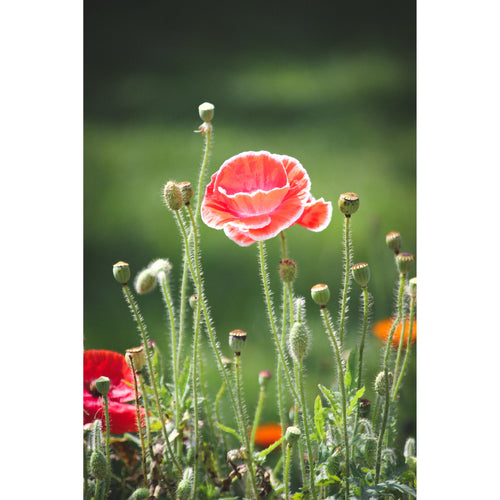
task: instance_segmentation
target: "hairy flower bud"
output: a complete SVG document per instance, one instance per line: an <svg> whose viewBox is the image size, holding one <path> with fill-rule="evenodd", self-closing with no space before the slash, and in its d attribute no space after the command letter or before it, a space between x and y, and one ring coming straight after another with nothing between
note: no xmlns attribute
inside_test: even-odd
<svg viewBox="0 0 500 500"><path fill-rule="evenodd" d="M390 250L391 249L396 255L399 253L401 246L402 241L400 233L396 231L390 231L386 236L386 243Z"/></svg>
<svg viewBox="0 0 500 500"><path fill-rule="evenodd" d="M309 346L309 333L304 323L300 322L295 322L292 327L289 334L289 349L292 356L296 362L300 362L306 354Z"/></svg>
<svg viewBox="0 0 500 500"><path fill-rule="evenodd" d="M381 371L376 377L374 385L375 391L379 396L384 396L386 393L386 387L385 372ZM388 372L388 387L389 391L391 390L393 382L393 376L392 372Z"/></svg>
<svg viewBox="0 0 500 500"><path fill-rule="evenodd" d="M244 330L237 329L230 332L229 337L229 345L233 350L236 356L240 355L246 344L247 333Z"/></svg>
<svg viewBox="0 0 500 500"><path fill-rule="evenodd" d="M194 192L191 183L187 181L183 181L178 184L178 186L181 192L183 203L186 205L188 205L194 194Z"/></svg>
<svg viewBox="0 0 500 500"><path fill-rule="evenodd" d="M292 446L297 443L299 439L301 434L300 429L294 426L289 426L286 430L285 434L285 438L287 442L290 446Z"/></svg>
<svg viewBox="0 0 500 500"><path fill-rule="evenodd" d="M120 284L125 285L127 284L131 276L129 264L123 261L119 261L113 265L113 274L115 278Z"/></svg>
<svg viewBox="0 0 500 500"><path fill-rule="evenodd" d="M164 191L164 197L166 201L168 207L172 210L176 211L182 208L183 204L183 198L181 190L178 184L170 180L165 186Z"/></svg>
<svg viewBox="0 0 500 500"><path fill-rule="evenodd" d="M125 358L128 366L137 373L141 372L146 364L146 358L145 353L144 346L139 346L141 347L130 348L126 350Z"/></svg>
<svg viewBox="0 0 500 500"><path fill-rule="evenodd" d="M364 446L364 455L367 462L367 465L371 468L375 467L376 461L377 439L372 436L365 441Z"/></svg>
<svg viewBox="0 0 500 500"><path fill-rule="evenodd" d="M338 201L338 205L341 212L347 217L349 217L357 211L359 207L360 202L359 197L356 193L349 192L341 194Z"/></svg>
<svg viewBox="0 0 500 500"><path fill-rule="evenodd" d="M156 275L161 272L165 272L167 274L171 271L172 267L172 265L168 259L160 259L153 260L149 266L148 266L152 274Z"/></svg>
<svg viewBox="0 0 500 500"><path fill-rule="evenodd" d="M396 262L398 269L400 273L405 275L412 270L415 258L411 253L399 253L396 257Z"/></svg>
<svg viewBox="0 0 500 500"><path fill-rule="evenodd" d="M149 267L140 271L136 277L134 283L135 290L140 294L145 294L151 292L155 288L156 284L156 276Z"/></svg>
<svg viewBox="0 0 500 500"><path fill-rule="evenodd" d="M95 385L95 387L100 394L104 396L108 394L110 387L110 380L107 376L102 376L100 377L94 381Z"/></svg>
<svg viewBox="0 0 500 500"><path fill-rule="evenodd" d="M208 102L205 102L200 105L199 106L199 115L201 119L205 122L209 122L213 119L214 115L214 109L215 109L214 105Z"/></svg>
<svg viewBox="0 0 500 500"><path fill-rule="evenodd" d="M259 374L258 378L260 387L267 387L272 376L271 372L268 370L262 370Z"/></svg>
<svg viewBox="0 0 500 500"><path fill-rule="evenodd" d="M293 260L285 259L280 262L280 267L279 272L281 280L285 283L291 283L295 280L297 268L296 264Z"/></svg>
<svg viewBox="0 0 500 500"><path fill-rule="evenodd" d="M367 288L366 287L370 279L370 271L369 267L367 263L356 263L351 268L352 275L357 284L363 288Z"/></svg>
<svg viewBox="0 0 500 500"><path fill-rule="evenodd" d="M150 494L149 489L143 487L136 490L133 493L129 498L129 500L145 500L149 498Z"/></svg>
<svg viewBox="0 0 500 500"><path fill-rule="evenodd" d="M328 302L330 298L330 292L328 286L325 284L315 284L311 289L311 296L314 302L324 308Z"/></svg>
<svg viewBox="0 0 500 500"><path fill-rule="evenodd" d="M91 474L97 479L102 481L106 479L108 472L108 467L107 460L104 454L99 450L94 450L91 455L89 465Z"/></svg>

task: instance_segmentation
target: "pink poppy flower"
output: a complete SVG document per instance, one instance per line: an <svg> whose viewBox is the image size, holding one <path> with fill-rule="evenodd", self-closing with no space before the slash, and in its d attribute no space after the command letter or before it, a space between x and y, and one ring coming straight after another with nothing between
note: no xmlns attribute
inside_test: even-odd
<svg viewBox="0 0 500 500"><path fill-rule="evenodd" d="M136 408L134 404L127 404L127 402L135 400L135 392L133 386L133 374L122 354L106 350L86 350L84 354L84 378L83 383L84 425L100 419L105 430L105 412L102 397L95 388L93 382L101 376L107 376L110 380L110 388L108 394L108 405L110 424L110 434L121 434L125 432L138 432ZM140 408L141 419L145 417L145 410Z"/></svg>
<svg viewBox="0 0 500 500"><path fill-rule="evenodd" d="M285 229L297 223L313 231L320 231L327 227L331 219L332 207L330 202L325 202L322 198L315 201L310 192L310 180L306 171L299 161L289 156L274 154L264 151L258 152L245 152L228 159L212 177L206 189L201 208L201 219L210 227L223 230L227 236L241 246L247 246L257 241L262 241L272 238Z"/></svg>

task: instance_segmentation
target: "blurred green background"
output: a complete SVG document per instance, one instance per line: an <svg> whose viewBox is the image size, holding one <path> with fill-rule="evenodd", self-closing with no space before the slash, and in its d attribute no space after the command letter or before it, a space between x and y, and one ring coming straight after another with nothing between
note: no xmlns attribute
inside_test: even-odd
<svg viewBox="0 0 500 500"><path fill-rule="evenodd" d="M416 252L416 87L415 2L388 1L384 2L262 2L100 2L87 0L84 5L84 90L84 347L123 350L141 343L111 267L118 260L128 261L134 274L156 257L168 257L173 264L172 283L176 286L181 274L181 242L173 216L162 203L162 188L168 180L197 182L204 138L193 132L199 126L198 105L207 100L215 105L214 144L206 179L229 157L246 150L264 150L296 157L310 173L313 196L333 201L334 211L330 227L318 234L297 226L287 231L289 254L300 267L294 290L306 298L313 343L305 363L311 402L317 393L317 383L329 385L336 376L330 347L308 290L318 282L328 283L333 293L330 309L336 319L342 272L342 216L336 206L341 192L354 191L360 196L361 208L352 218L353 262L369 262L372 276L369 289L373 297L372 322L391 315L395 302L394 292L397 276L392 254L385 245L385 234L393 229L402 232L403 251ZM245 389L250 410L257 400L257 373L263 369L275 370L274 350L266 317L257 266L257 245L241 249L222 233L202 226L201 237L206 290L224 354L231 356L226 340L229 331L240 327L249 333L244 360ZM137 298L152 339L168 354L167 322L159 290ZM415 434L415 365L414 358L402 394L402 422L407 433ZM346 342L352 347L360 336L360 289L353 283ZM281 289L277 273L280 257L280 241L267 241L269 269L272 275L275 305L279 306ZM381 357L381 343L369 335L367 367L369 378L377 373ZM211 381L208 391L217 392L219 379L208 347L205 366ZM272 384L271 392L263 419L277 419ZM374 398L370 385L366 397Z"/></svg>

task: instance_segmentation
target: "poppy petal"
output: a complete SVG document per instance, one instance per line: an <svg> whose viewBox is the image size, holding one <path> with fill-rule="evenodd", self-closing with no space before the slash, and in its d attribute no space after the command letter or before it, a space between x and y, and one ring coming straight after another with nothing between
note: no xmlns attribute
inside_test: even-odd
<svg viewBox="0 0 500 500"><path fill-rule="evenodd" d="M243 230L239 229L231 224L229 224L224 227L224 231L227 236L236 243L240 246L245 247L250 245L256 241L248 237L248 232Z"/></svg>
<svg viewBox="0 0 500 500"><path fill-rule="evenodd" d="M331 202L325 202L323 198L315 200L311 196L311 201L306 206L302 215L297 221L298 224L308 229L316 232L321 231L327 227L331 221L332 211L332 206Z"/></svg>

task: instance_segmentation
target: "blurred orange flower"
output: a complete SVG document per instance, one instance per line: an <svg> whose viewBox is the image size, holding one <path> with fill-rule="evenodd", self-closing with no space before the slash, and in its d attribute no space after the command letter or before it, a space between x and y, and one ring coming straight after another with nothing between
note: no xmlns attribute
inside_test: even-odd
<svg viewBox="0 0 500 500"><path fill-rule="evenodd" d="M265 449L278 440L282 437L281 426L279 423L266 423L258 426L255 434L255 444L260 447Z"/></svg>
<svg viewBox="0 0 500 500"><path fill-rule="evenodd" d="M376 322L373 326L373 333L381 340L385 343L386 342L393 324L394 322L394 318L386 318ZM396 328L392 340L392 347L398 348L401 334L402 330L403 322L400 322ZM407 343L410 327L410 322L408 318L406 322L403 346L405 348ZM417 334L417 330L416 319L413 323L412 338L411 342L414 344L416 340Z"/></svg>

